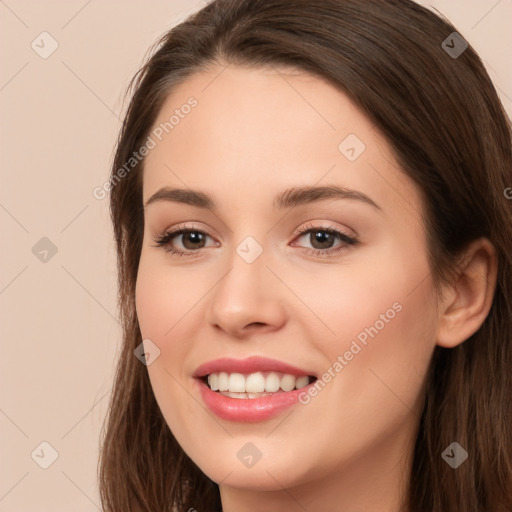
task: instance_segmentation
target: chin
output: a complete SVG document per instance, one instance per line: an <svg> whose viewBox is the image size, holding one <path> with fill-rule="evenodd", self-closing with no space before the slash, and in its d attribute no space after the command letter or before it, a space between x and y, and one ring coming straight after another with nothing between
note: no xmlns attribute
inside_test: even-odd
<svg viewBox="0 0 512 512"><path fill-rule="evenodd" d="M248 491L263 492L280 491L300 485L307 480L307 472L304 467L298 471L296 460L290 460L284 457L277 463L275 461L270 464L262 458L251 467L246 467L237 458L233 462L227 461L219 465L220 456L208 461L195 461L196 465L212 480L221 486L243 489ZM297 450L292 450L288 453L297 453Z"/></svg>

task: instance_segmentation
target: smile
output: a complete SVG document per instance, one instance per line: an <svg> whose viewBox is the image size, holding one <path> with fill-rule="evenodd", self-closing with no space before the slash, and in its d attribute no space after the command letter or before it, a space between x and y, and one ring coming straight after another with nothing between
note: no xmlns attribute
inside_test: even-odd
<svg viewBox="0 0 512 512"><path fill-rule="evenodd" d="M211 390L232 398L251 399L260 398L264 396L270 396L274 393L281 393L303 388L312 382L315 378L306 375L297 377L294 375L275 372L257 372L246 375L239 373L218 372L208 375L206 381Z"/></svg>
<svg viewBox="0 0 512 512"><path fill-rule="evenodd" d="M275 417L286 409L298 403L298 394L317 380L316 376L307 371L276 360L254 356L243 360L239 360L228 358L220 359L204 364L197 369L194 376L204 403L214 414L225 420L239 422L257 422Z"/></svg>

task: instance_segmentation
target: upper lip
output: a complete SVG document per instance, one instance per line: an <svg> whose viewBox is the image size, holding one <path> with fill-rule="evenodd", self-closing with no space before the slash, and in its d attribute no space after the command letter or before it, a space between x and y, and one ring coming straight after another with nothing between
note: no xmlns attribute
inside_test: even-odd
<svg viewBox="0 0 512 512"><path fill-rule="evenodd" d="M204 363L199 366L194 373L194 377L202 378L209 374L221 372L234 373L249 374L257 372L271 371L298 376L311 376L315 377L316 375L310 371L293 366L278 360L257 356L252 356L245 359L221 358Z"/></svg>

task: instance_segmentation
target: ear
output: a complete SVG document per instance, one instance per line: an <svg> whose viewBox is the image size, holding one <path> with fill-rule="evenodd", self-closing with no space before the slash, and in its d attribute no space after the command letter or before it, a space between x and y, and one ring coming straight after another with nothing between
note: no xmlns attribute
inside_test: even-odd
<svg viewBox="0 0 512 512"><path fill-rule="evenodd" d="M453 282L445 287L439 311L439 318L437 334L437 345L447 348L452 348L464 342L479 329L485 320L492 305L496 284L498 263L495 249L492 243L486 238L480 238L470 244L463 254L457 270L457 276Z"/></svg>

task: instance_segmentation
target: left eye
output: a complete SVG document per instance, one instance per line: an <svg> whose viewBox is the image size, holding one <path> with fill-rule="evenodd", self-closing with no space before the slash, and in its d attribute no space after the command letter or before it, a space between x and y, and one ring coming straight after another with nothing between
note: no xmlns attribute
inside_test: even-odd
<svg viewBox="0 0 512 512"><path fill-rule="evenodd" d="M328 249L332 249L336 240L343 242L349 245L354 244L356 240L342 232L329 228L311 228L303 232L297 239L299 240L305 238L311 244L311 248L317 250Z"/></svg>

